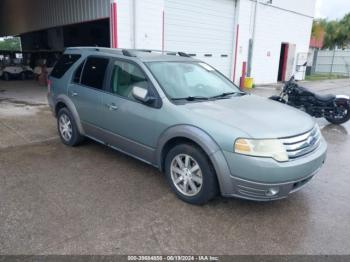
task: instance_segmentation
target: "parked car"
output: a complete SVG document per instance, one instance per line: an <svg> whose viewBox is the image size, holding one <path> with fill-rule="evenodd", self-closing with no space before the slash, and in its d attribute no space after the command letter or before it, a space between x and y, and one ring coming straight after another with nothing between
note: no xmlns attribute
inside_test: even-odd
<svg viewBox="0 0 350 262"><path fill-rule="evenodd" d="M228 79L208 64L190 57L184 53L94 48L68 48L54 68L50 76L48 101L57 119L58 131L63 143L69 146L76 146L86 137L90 138L150 164L164 172L171 188L181 200L194 204L203 204L218 195L263 201L285 198L309 182L325 161L327 146L318 126L310 116L294 108L260 97L244 93Z"/></svg>
<svg viewBox="0 0 350 262"><path fill-rule="evenodd" d="M5 55L1 55L2 59L0 59L0 76L3 80L18 79L24 80L33 77L33 72L32 68L28 65L24 63L23 59L21 57L21 53L19 52L6 52L6 54ZM15 57L18 56L19 54L19 57Z"/></svg>

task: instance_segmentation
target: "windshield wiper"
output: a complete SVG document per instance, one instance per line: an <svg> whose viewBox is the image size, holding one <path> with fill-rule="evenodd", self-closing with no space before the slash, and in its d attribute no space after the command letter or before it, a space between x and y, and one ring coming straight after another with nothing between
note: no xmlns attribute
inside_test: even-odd
<svg viewBox="0 0 350 262"><path fill-rule="evenodd" d="M189 97L176 98L172 98L170 99L175 101L179 100L193 101L200 100L209 100L209 98L208 97L198 96L187 96Z"/></svg>
<svg viewBox="0 0 350 262"><path fill-rule="evenodd" d="M223 93L215 96L209 97L212 99L219 98L223 98L231 95L238 94L242 94L242 95L246 93L243 92L225 92Z"/></svg>
<svg viewBox="0 0 350 262"><path fill-rule="evenodd" d="M175 101L179 100L193 101L208 100L212 99L223 98L232 95L237 94L244 95L247 93L241 92L226 92L219 95L209 97L199 96L192 96L177 98L172 98L170 99Z"/></svg>

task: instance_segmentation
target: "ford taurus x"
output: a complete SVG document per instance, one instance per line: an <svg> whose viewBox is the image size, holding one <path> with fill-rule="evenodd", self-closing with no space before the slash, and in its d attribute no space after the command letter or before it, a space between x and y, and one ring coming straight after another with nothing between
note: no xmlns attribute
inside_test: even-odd
<svg viewBox="0 0 350 262"><path fill-rule="evenodd" d="M49 83L48 101L57 119L58 131L63 143L69 146L76 146L86 137L90 138L159 168L165 175L171 188L180 199L193 204L203 204L217 195L263 201L285 198L309 182L325 161L327 147L317 124L306 114L291 107L257 96L245 93L219 72L209 65L180 52L160 52L145 50L133 50L83 47L67 49L52 71Z"/></svg>

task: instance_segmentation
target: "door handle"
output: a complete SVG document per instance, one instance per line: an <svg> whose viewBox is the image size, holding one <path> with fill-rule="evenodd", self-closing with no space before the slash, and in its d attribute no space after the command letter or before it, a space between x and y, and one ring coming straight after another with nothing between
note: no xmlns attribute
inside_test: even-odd
<svg viewBox="0 0 350 262"><path fill-rule="evenodd" d="M118 109L118 108L115 104L111 103L113 104L107 104L108 109L112 111L114 111Z"/></svg>
<svg viewBox="0 0 350 262"><path fill-rule="evenodd" d="M76 92L72 91L71 94L72 97L77 96L79 94Z"/></svg>

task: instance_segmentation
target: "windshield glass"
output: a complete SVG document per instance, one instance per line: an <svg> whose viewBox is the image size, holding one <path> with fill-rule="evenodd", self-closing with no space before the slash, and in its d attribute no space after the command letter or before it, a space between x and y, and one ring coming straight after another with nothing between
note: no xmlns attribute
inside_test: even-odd
<svg viewBox="0 0 350 262"><path fill-rule="evenodd" d="M147 64L150 70L170 99L178 99L192 97L196 97L209 98L222 95L228 93L232 93L241 92L235 85L210 66L202 62L151 62Z"/></svg>

